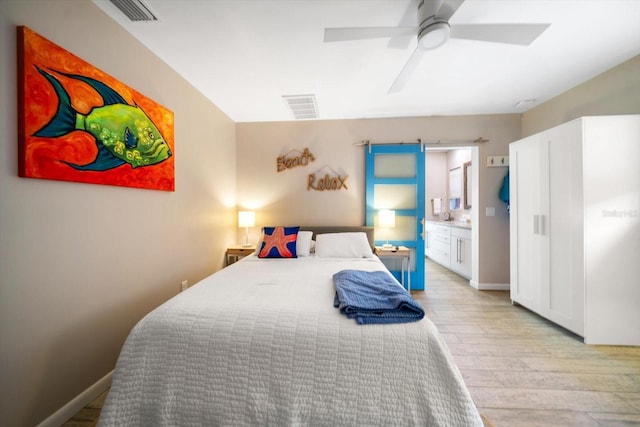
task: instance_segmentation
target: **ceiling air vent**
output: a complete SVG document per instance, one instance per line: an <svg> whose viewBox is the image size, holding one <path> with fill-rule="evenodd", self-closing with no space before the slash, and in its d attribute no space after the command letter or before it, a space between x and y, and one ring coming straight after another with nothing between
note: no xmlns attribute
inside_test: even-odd
<svg viewBox="0 0 640 427"><path fill-rule="evenodd" d="M318 117L318 111L314 95L286 95L282 97L287 103L291 110L295 119L314 119Z"/></svg>
<svg viewBox="0 0 640 427"><path fill-rule="evenodd" d="M151 22L158 21L159 19L149 6L145 4L142 0L108 0L132 21L138 22L142 21Z"/></svg>

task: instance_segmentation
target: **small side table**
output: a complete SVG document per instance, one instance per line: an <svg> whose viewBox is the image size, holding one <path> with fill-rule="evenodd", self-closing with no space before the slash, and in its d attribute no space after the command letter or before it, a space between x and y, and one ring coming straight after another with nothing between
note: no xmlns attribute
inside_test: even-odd
<svg viewBox="0 0 640 427"><path fill-rule="evenodd" d="M226 266L230 265L247 256L253 253L256 249L255 245L248 246L238 245L234 245L227 248L226 255Z"/></svg>
<svg viewBox="0 0 640 427"><path fill-rule="evenodd" d="M375 254L381 259L387 258L390 259L396 259L400 258L402 260L401 269L401 284L405 287L405 272L406 270L407 282L407 291L411 291L410 259L411 253L410 249L404 246L395 246L389 247L375 246Z"/></svg>

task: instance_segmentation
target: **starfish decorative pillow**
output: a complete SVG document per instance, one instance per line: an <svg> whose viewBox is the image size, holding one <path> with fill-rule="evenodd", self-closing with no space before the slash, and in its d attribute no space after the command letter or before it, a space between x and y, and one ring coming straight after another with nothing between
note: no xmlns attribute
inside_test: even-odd
<svg viewBox="0 0 640 427"><path fill-rule="evenodd" d="M279 226L275 227L263 227L263 239L258 256L260 258L297 258L296 247L297 238L299 227L286 227Z"/></svg>

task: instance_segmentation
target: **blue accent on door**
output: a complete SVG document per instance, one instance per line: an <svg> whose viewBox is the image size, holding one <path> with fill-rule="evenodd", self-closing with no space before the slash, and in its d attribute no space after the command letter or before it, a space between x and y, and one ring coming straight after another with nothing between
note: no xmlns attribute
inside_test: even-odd
<svg viewBox="0 0 640 427"><path fill-rule="evenodd" d="M415 227L416 232L412 240L388 240L391 244L405 246L412 250L412 257L411 261L414 266L410 273L412 290L425 290L425 285L424 224L420 222L425 216L425 153L421 148L421 144L381 144L377 145L369 145L365 151L365 183L366 199L365 220L367 226L373 226L376 211L383 208L394 209L397 222L399 217L406 216L414 216L417 223ZM395 185L415 185L416 193L416 209L398 209L392 206L374 207L374 188L376 184ZM375 155L388 155L399 154L414 154L416 163L416 176L411 178L403 177L393 177L375 178ZM392 271L395 277L400 278L400 271ZM387 241L376 241L376 245L381 245Z"/></svg>

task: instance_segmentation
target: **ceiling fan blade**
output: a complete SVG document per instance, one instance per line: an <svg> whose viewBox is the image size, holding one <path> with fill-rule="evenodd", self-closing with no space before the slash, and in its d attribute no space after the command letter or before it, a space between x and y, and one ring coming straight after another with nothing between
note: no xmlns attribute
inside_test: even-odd
<svg viewBox="0 0 640 427"><path fill-rule="evenodd" d="M454 38L483 41L522 45L529 45L548 28L552 24L535 24L522 23L518 24L461 24L451 25L451 29L450 37Z"/></svg>
<svg viewBox="0 0 640 427"><path fill-rule="evenodd" d="M398 26L416 26L417 22L417 7L415 0L409 0L407 3L407 7L403 15L398 24ZM391 37L387 45L388 48L407 50L413 38L417 35L417 27L412 34L404 36L397 36Z"/></svg>
<svg viewBox="0 0 640 427"><path fill-rule="evenodd" d="M415 69L420 63L422 57L425 51L417 46L416 48L392 84L387 93L396 93L401 91L409 80Z"/></svg>
<svg viewBox="0 0 640 427"><path fill-rule="evenodd" d="M387 45L388 48L395 49L399 49L406 50L411 43L414 38L415 40L415 33L410 35L400 36L395 36L390 39Z"/></svg>
<svg viewBox="0 0 640 427"><path fill-rule="evenodd" d="M324 42L348 41L355 40L369 39L400 36L415 35L417 31L415 27L345 27L343 28L325 28L324 35Z"/></svg>
<svg viewBox="0 0 640 427"><path fill-rule="evenodd" d="M440 7L437 13L437 17L448 21L462 4L466 0L445 0Z"/></svg>

